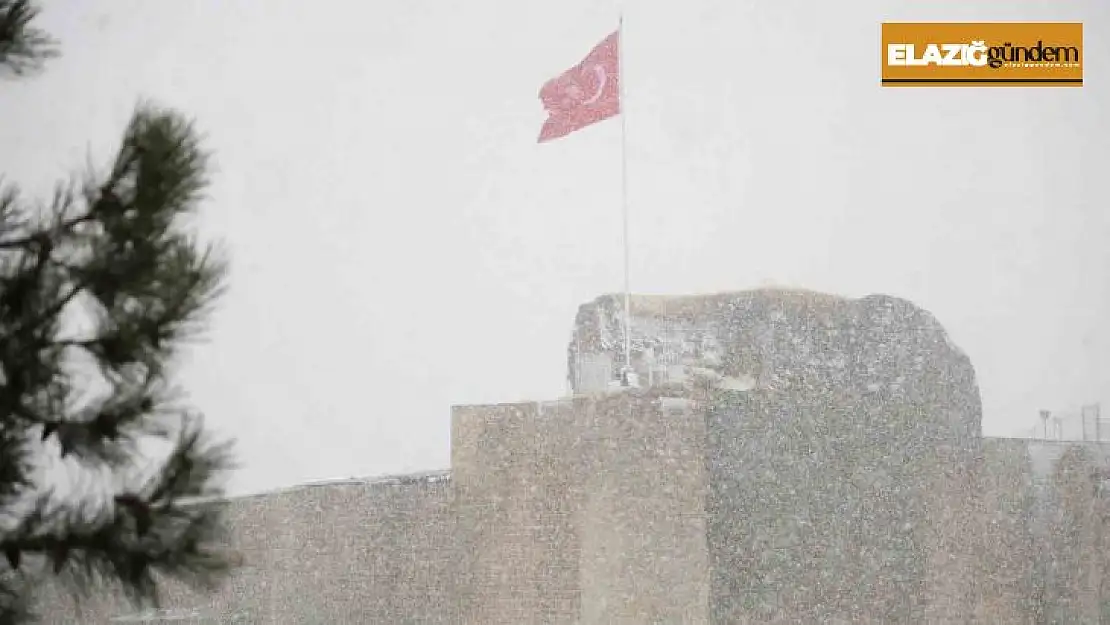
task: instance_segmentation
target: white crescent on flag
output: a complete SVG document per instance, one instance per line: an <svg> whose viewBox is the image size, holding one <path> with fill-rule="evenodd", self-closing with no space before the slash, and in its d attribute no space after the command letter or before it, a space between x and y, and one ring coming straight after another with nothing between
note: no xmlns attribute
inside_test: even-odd
<svg viewBox="0 0 1110 625"><path fill-rule="evenodd" d="M599 64L594 64L593 69L598 79L598 86L596 92L588 99L584 101L584 104L591 104L600 99L607 83L607 73L604 67Z"/></svg>

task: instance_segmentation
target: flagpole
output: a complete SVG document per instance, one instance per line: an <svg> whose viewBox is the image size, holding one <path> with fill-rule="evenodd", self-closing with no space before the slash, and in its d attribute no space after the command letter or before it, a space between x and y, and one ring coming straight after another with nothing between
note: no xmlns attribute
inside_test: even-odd
<svg viewBox="0 0 1110 625"><path fill-rule="evenodd" d="M630 268L628 210L627 140L626 122L627 118L625 90L626 69L624 63L624 52L623 11L620 12L618 24L618 53L619 91L618 95L621 123L621 190L623 243L624 297L624 343L625 371L621 378L626 386L631 384L629 377L632 371L631 356L630 290Z"/></svg>

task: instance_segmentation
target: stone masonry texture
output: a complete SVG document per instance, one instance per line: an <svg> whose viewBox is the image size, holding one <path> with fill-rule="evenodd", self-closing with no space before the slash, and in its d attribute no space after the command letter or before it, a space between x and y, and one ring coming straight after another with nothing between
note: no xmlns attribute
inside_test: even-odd
<svg viewBox="0 0 1110 625"><path fill-rule="evenodd" d="M1104 618L1110 509L1102 494L1110 456L1104 444L982 438L979 395L972 364L928 313L906 301L881 295L854 300L809 292L763 290L698 297L634 299L635 365L657 383L649 388L580 394L560 401L454 407L450 472L309 485L226 501L233 544L245 562L218 592L208 595L170 584L161 612L141 612L104 587L78 606L55 581L43 584L39 599L45 623L181 623L550 625L808 623L1092 623ZM580 309L569 356L572 382L585 379L575 367L614 359L620 352L618 303L604 296ZM748 389L727 384L741 378L753 381Z"/></svg>
<svg viewBox="0 0 1110 625"><path fill-rule="evenodd" d="M359 623L442 624L455 623L451 590L455 535L450 509L450 486L445 474L435 474L376 481L357 481L302 487L265 495L236 498L228 502L233 545L245 562L219 592L207 597L176 585L168 585L161 618L128 605L107 588L79 606L62 599L55 587L43 592L40 613L45 612L44 623L85 625L127 622L282 624L354 624Z"/></svg>

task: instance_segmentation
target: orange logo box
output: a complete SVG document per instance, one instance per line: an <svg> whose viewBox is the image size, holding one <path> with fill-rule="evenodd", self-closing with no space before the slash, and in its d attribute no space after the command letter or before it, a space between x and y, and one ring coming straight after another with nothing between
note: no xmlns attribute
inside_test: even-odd
<svg viewBox="0 0 1110 625"><path fill-rule="evenodd" d="M1083 52L1082 23L991 22L987 23L882 23L881 80L883 86L942 86L1079 87L1083 85Z"/></svg>

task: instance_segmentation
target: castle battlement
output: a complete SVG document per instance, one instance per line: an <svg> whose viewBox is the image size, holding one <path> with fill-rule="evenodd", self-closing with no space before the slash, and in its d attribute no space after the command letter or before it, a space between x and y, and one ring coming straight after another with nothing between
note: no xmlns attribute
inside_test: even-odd
<svg viewBox="0 0 1110 625"><path fill-rule="evenodd" d="M588 370L623 353L618 301L603 297L580 308L568 353L577 395L557 401L464 406L451 409L451 471L373 480L343 480L227 500L232 540L246 562L219 593L205 597L171 583L166 607L204 622L498 624L717 624L795 622L911 623L928 622L1096 622L1107 563L1101 541L1110 507L1099 495L1110 460L1105 444L983 438L975 370L931 315L905 301L879 295L853 300L818 294L762 290L737 294L683 298L633 298L633 331L645 387L605 393L608 374ZM46 599L47 624L146 618L107 589L82 607ZM721 382L746 376L756 382L746 387Z"/></svg>

